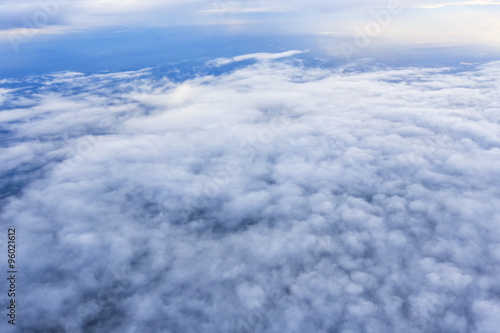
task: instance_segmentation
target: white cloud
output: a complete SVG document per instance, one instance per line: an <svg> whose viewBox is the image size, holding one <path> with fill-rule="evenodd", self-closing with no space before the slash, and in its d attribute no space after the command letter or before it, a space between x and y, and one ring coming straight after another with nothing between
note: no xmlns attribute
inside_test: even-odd
<svg viewBox="0 0 500 333"><path fill-rule="evenodd" d="M46 0L42 1L6 2L0 7L0 39L20 43L20 39L31 40L32 36L39 34L58 34L108 26L133 28L138 27L156 27L160 26L224 24L230 26L239 25L241 30L254 31L283 31L296 34L316 34L326 32L340 36L356 36L358 28L362 29L374 19L372 14L395 6L404 10L401 14L393 15L389 26L384 26L377 38L390 45L406 45L435 44L448 45L481 44L500 47L497 36L500 26L497 20L500 2L491 0L465 1L454 1L446 2L431 0L426 1L370 0L325 2L325 1L286 1L238 0L176 1L145 0L114 1L86 0L78 1Z"/></svg>
<svg viewBox="0 0 500 333"><path fill-rule="evenodd" d="M465 1L452 1L448 2L436 1L431 0L429 1L418 1L414 4L414 8L428 8L428 9L445 7L452 6L484 6L499 5L500 3L498 0L487 0Z"/></svg>
<svg viewBox="0 0 500 333"><path fill-rule="evenodd" d="M252 327L261 332L353 332L492 331L498 324L499 231L495 223L500 217L499 173L497 165L500 157L499 99L500 63L493 63L458 74L445 69L407 68L359 72L296 67L267 61L221 76L200 77L177 84L166 81L152 81L146 71L86 76L77 73L40 77L41 89L23 93L31 102L1 112L6 146L1 154L3 199L0 224L19 227L19 266L23 278L20 329L28 331L177 332L234 332ZM4 103L11 103L21 92L4 92Z"/></svg>
<svg viewBox="0 0 500 333"><path fill-rule="evenodd" d="M209 64L217 67L237 62L248 60L255 60L259 61L274 60L282 58L289 57L299 54L304 53L304 51L294 50L290 50L292 51L288 51L280 53L258 53L242 55L233 57L229 59L225 58L220 58L212 60Z"/></svg>

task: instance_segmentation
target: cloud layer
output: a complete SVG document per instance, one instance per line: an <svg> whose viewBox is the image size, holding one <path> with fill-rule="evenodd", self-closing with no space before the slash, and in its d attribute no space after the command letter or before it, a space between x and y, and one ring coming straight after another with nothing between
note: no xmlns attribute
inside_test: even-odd
<svg viewBox="0 0 500 333"><path fill-rule="evenodd" d="M327 2L323 1L309 1L211 0L170 1L156 0L139 1L93 0L71 1L63 0L21 1L8 1L0 4L0 40L16 44L31 40L34 35L43 34L58 34L105 27L126 27L126 29L144 27L160 27L178 25L206 25L221 24L228 25L228 31L264 32L275 31L296 34L320 34L329 33L341 36L357 36L357 28L362 30L374 20L374 14L392 8L399 8L403 11L392 17L388 26L383 24L384 29L375 35L382 38L376 42L383 45L405 45L416 46L438 44L442 46L455 45L473 45L477 44L500 47L497 36L500 29L497 18L500 8L498 0L456 1L447 2L431 0L412 1L398 0L369 0Z"/></svg>
<svg viewBox="0 0 500 333"><path fill-rule="evenodd" d="M2 132L1 177L2 191L1 224L19 228L19 269L22 275L19 332L497 332L500 312L500 209L500 149L499 100L500 63L493 63L459 74L447 68L374 69L362 73L351 67L330 70L300 67L289 62L266 61L220 76L204 76L178 83L153 79L147 71L92 75L66 73L31 79L30 85L21 89L5 88L0 91Z"/></svg>

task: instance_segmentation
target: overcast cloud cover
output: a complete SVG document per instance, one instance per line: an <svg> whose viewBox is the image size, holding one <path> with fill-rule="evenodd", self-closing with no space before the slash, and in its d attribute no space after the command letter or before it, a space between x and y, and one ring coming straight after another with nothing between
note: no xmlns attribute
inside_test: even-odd
<svg viewBox="0 0 500 333"><path fill-rule="evenodd" d="M309 68L291 60L268 60L279 56L250 55L241 57L263 59L254 64L220 76L203 76L177 83L151 76L151 70L89 75L71 72L32 77L18 89L5 80L0 91L2 132L1 175L2 192L1 224L18 227L21 295L18 332L370 332L498 332L500 321L500 123L500 62L489 63L460 73L450 68L376 68L360 72L355 65L333 69ZM220 65L236 60L217 59Z"/></svg>
<svg viewBox="0 0 500 333"><path fill-rule="evenodd" d="M385 45L431 45L439 43L449 45L481 44L500 48L500 42L498 38L500 6L500 0L457 0L453 1L423 0L338 0L334 1L314 0L167 0L81 0L77 1L63 0L27 0L23 1L5 0L0 4L0 41L8 41L15 44L19 43L19 39L30 38L31 34L63 34L102 27L154 27L180 25L227 25L232 29L243 29L247 26L267 32L277 32L308 34L332 34L336 36L349 36L356 35L356 28L363 27L368 21L373 19L373 13L390 8L399 8L398 14L391 17L391 24L377 37L384 37L376 42Z"/></svg>

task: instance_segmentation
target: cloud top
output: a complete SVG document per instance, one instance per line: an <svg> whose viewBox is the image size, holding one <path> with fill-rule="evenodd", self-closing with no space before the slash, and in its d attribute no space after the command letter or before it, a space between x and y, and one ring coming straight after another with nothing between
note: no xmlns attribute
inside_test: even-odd
<svg viewBox="0 0 500 333"><path fill-rule="evenodd" d="M500 256L498 227L500 202L498 161L500 157L499 99L500 63L492 63L459 74L447 68L374 69L365 73L339 68L331 70L293 66L280 62L265 61L219 76L203 76L177 83L153 80L148 71L87 75L68 73L33 78L30 86L15 90L5 83L1 95L2 148L1 163L2 204L0 224L19 227L19 263L23 275L21 331L105 332L333 332L496 332L500 303L497 296Z"/></svg>

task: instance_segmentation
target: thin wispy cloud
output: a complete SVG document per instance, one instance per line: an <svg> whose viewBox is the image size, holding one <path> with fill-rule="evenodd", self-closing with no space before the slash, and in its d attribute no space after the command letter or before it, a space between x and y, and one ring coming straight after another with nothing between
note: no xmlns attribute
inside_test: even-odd
<svg viewBox="0 0 500 333"><path fill-rule="evenodd" d="M424 2L424 4L416 4L411 8L426 8L430 9L435 8L439 8L453 6L485 6L500 5L500 2L497 0L479 0L475 1L466 1L444 2Z"/></svg>
<svg viewBox="0 0 500 333"><path fill-rule="evenodd" d="M9 2L1 6L0 40L19 39L23 29L35 29L35 34L70 33L83 30L110 27L136 26L159 27L182 25L206 25L221 24L241 26L244 32L247 25L248 32L260 25L269 30L277 30L305 34L316 34L325 32L342 36L356 36L355 28L369 23L373 19L371 13L393 6L404 9L399 18L395 17L392 23L381 35L387 44L399 45L405 42L395 31L411 31L416 43L427 40L430 31L437 36L433 39L439 43L447 39L447 34L439 32L448 30L451 23L460 31L464 28L456 22L463 22L462 13L456 8L466 8L474 18L474 22L487 22L487 25L477 26L477 24L468 25L468 33L461 35L461 39L455 38L452 43L459 44L473 44L477 41L486 45L500 46L493 36L500 28L497 18L500 2L491 0L437 2L439 1L405 1L401 0L381 1L343 1L332 3L321 1L276 1L271 4L263 1L134 1L97 1L89 0L72 2L59 0L51 0L47 2L30 1L21 3ZM426 8L430 11L448 9L449 11L436 14L419 11ZM429 31L427 23L431 19L433 26ZM443 17L440 21L433 20L436 15ZM491 12L482 10L487 7L494 8Z"/></svg>
<svg viewBox="0 0 500 333"><path fill-rule="evenodd" d="M258 53L252 54L242 55L227 59L228 58L220 58L212 60L208 64L216 66L221 66L237 62L248 60L255 60L259 61L272 60L289 57L303 53L307 51L294 50L290 50L292 51L288 51L280 53Z"/></svg>

